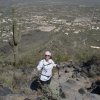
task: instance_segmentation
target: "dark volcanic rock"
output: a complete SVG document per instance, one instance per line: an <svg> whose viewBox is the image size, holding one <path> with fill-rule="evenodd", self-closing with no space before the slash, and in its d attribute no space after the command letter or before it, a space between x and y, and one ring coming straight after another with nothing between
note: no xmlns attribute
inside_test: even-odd
<svg viewBox="0 0 100 100"><path fill-rule="evenodd" d="M91 93L100 95L100 81L96 81L94 85L95 85L95 86Z"/></svg>
<svg viewBox="0 0 100 100"><path fill-rule="evenodd" d="M3 87L5 86L0 85L0 96L6 96L8 94L12 94L13 92L7 87Z"/></svg>
<svg viewBox="0 0 100 100"><path fill-rule="evenodd" d="M83 95L83 94L87 93L86 92L84 88L80 88L78 91L79 93Z"/></svg>
<svg viewBox="0 0 100 100"><path fill-rule="evenodd" d="M93 90L91 93L97 94L100 95L100 86L98 86L94 89Z"/></svg>

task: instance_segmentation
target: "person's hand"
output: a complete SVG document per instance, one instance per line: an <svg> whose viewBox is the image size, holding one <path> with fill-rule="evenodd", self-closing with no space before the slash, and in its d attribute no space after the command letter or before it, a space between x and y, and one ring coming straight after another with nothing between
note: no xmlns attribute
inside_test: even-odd
<svg viewBox="0 0 100 100"><path fill-rule="evenodd" d="M56 67L58 69L60 69L60 65L57 64Z"/></svg>

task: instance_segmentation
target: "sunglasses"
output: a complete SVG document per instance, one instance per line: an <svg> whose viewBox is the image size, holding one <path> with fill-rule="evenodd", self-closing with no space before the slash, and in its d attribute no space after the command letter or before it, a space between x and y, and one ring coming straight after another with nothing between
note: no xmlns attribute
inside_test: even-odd
<svg viewBox="0 0 100 100"><path fill-rule="evenodd" d="M45 55L46 57L50 57L50 55Z"/></svg>

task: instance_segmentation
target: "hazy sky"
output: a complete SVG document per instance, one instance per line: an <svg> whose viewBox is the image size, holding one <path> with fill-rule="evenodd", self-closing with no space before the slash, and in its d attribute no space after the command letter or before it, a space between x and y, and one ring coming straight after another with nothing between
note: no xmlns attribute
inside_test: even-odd
<svg viewBox="0 0 100 100"><path fill-rule="evenodd" d="M38 2L47 3L55 2L56 3L61 2L69 4L84 4L88 5L86 4L91 5L95 5L93 4L97 5L95 4L100 4L100 0L0 0L0 4L2 5L16 3L16 4L21 3L25 3L25 4Z"/></svg>

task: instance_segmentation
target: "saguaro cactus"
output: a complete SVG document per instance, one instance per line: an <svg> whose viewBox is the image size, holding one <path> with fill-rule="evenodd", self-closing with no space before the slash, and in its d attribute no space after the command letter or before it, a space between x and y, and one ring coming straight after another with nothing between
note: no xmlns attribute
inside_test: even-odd
<svg viewBox="0 0 100 100"><path fill-rule="evenodd" d="M12 25L12 37L9 42L9 43L12 48L14 57L14 65L16 66L17 65L19 61L17 60L19 60L18 53L18 46L21 39L20 24L19 26L15 18L13 18ZM14 15L14 12L13 13Z"/></svg>
<svg viewBox="0 0 100 100"><path fill-rule="evenodd" d="M18 63L18 45L20 41L21 37L21 34L18 27L17 23L14 21L12 27L12 31L13 35L12 33L12 38L9 42L10 46L12 47L14 58L14 65L16 66Z"/></svg>

